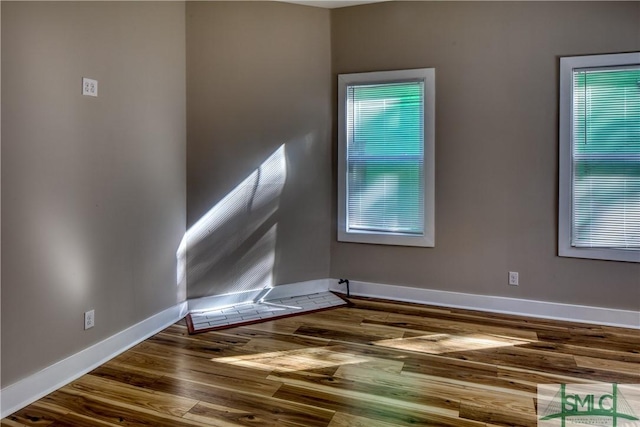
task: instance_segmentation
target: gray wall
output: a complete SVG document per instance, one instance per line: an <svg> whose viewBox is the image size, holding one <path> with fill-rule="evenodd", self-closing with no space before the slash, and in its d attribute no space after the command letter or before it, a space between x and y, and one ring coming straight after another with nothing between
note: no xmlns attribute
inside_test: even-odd
<svg viewBox="0 0 640 427"><path fill-rule="evenodd" d="M0 245L0 335L2 330L2 310L1 306L2 294L2 266L1 243ZM0 121L0 225L2 221L1 192L1 186L2 188L1 180L2 172L1 174L2 143L1 118ZM1 370L2 362L2 341L0 336L0 388L2 383L2 374ZM2 9L0 6L0 46L1 48L2 20L2 15L1 13ZM1 72L1 57L0 60L0 100L2 99L1 92L2 73ZM0 228L0 242L2 241L1 234L1 225ZM0 119L2 115L1 112L1 101L0 104Z"/></svg>
<svg viewBox="0 0 640 427"><path fill-rule="evenodd" d="M260 288L267 286L328 277L331 230L331 101L330 12L323 9L273 2L187 2L187 79L188 121L187 175L188 195L187 210L188 228L199 222L197 236L189 240L187 263L189 298ZM278 162L262 163L284 144Z"/></svg>
<svg viewBox="0 0 640 427"><path fill-rule="evenodd" d="M185 230L186 171L185 32L184 3L167 2L74 2L1 2L2 11L2 297L2 386L12 383L183 300L186 291L176 286L176 251ZM99 80L99 98L81 97L82 76ZM96 328L83 331L83 312L95 308Z"/></svg>
<svg viewBox="0 0 640 427"><path fill-rule="evenodd" d="M333 78L339 73L426 67L436 67L436 248L429 249L338 243L334 237L331 249L331 276L351 279L485 295L494 295L635 310L640 309L640 264L561 258L557 257L558 104L558 65L560 56L632 51L640 50L640 2L402 2L332 10L332 32ZM507 271L520 272L520 287L507 286Z"/></svg>

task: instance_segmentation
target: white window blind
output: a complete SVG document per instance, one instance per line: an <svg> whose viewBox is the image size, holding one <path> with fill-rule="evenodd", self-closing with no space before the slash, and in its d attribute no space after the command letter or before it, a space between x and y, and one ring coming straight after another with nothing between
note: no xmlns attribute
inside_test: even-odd
<svg viewBox="0 0 640 427"><path fill-rule="evenodd" d="M344 242L427 247L435 246L435 68L341 74L338 76L338 240Z"/></svg>
<svg viewBox="0 0 640 427"><path fill-rule="evenodd" d="M424 81L353 85L347 86L347 230L423 235L424 229Z"/></svg>
<svg viewBox="0 0 640 427"><path fill-rule="evenodd" d="M572 213L571 246L578 248L607 248L633 250L640 250L640 67L636 66L574 69L572 79Z"/></svg>

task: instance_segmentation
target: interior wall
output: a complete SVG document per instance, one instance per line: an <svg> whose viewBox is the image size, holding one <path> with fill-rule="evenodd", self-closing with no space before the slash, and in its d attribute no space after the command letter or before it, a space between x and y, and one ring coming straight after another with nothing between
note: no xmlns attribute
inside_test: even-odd
<svg viewBox="0 0 640 427"><path fill-rule="evenodd" d="M331 229L331 93L330 16L329 10L275 2L187 2L187 133L187 205L188 231L186 264L189 298L264 288L275 285L328 277Z"/></svg>
<svg viewBox="0 0 640 427"><path fill-rule="evenodd" d="M2 221L1 192L2 184L1 178L2 174L1 172L2 144L1 111L1 101L0 104L0 225ZM2 260L1 243L0 245L0 334L2 329L2 311L1 304L2 296L1 298L2 290ZM2 71L1 60L1 47L2 43L1 41L2 27L1 22L2 24L2 9L0 6L0 101L2 98L1 93L2 81L2 77L1 69ZM0 338L0 367L2 366L2 341ZM2 373L0 368L0 388L2 383ZM1 225L0 228L0 242L2 241L1 234ZM0 406L1 408L1 401Z"/></svg>
<svg viewBox="0 0 640 427"><path fill-rule="evenodd" d="M559 57L565 56L634 51L640 50L640 2L392 2L332 10L332 61L334 88L338 73L430 67L436 68L436 248L397 247L336 242L335 213L331 251L331 276L412 287L635 310L640 310L640 264L557 257L558 137L558 95ZM508 286L508 271L520 272L520 287ZM334 189L336 151L334 147Z"/></svg>
<svg viewBox="0 0 640 427"><path fill-rule="evenodd" d="M2 11L2 283L2 387L12 383L108 337L185 299L185 292L176 285L176 252L185 231L186 173L185 28L184 2L18 2L2 1ZM98 98L81 96L82 77L98 79ZM95 328L84 331L84 312L95 308Z"/></svg>

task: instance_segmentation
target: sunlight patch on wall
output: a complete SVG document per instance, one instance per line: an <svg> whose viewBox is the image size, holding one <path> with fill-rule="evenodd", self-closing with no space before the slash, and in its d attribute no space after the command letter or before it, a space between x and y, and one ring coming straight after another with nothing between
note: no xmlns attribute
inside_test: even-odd
<svg viewBox="0 0 640 427"><path fill-rule="evenodd" d="M273 217L279 207L279 200L286 181L287 173L284 143L254 171L204 215L186 232L177 252L177 287L185 287L188 279L191 290L194 285L210 294L225 294L266 288L273 286L273 268L275 260L275 248L277 237L277 225Z"/></svg>
<svg viewBox="0 0 640 427"><path fill-rule="evenodd" d="M275 259L275 250L277 235L277 224L274 224L260 239L257 243L242 256L235 265L235 270L234 275L236 284L236 288L241 288L241 290L270 288L273 284L273 270Z"/></svg>

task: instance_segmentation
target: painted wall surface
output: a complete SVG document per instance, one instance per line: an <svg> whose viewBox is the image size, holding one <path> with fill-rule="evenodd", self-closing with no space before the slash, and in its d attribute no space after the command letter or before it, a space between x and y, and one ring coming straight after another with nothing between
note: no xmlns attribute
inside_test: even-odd
<svg viewBox="0 0 640 427"><path fill-rule="evenodd" d="M0 103L0 223L1 225L2 220L1 193L2 184L1 177L2 176L1 169L2 138L1 117L1 101ZM2 328L2 311L1 307L2 283L2 263L1 244L0 245L0 335ZM2 27L1 25L2 21L2 17L1 13L2 9L0 6L0 48L2 44L1 41ZM0 368L2 365L2 341L0 338ZM1 75L1 58L0 59L0 100L2 99L1 92L1 84L2 80ZM2 383L2 378L1 367L0 370L0 388ZM0 225L0 242L1 242L1 229ZM0 56L1 57L1 51ZM1 407L1 401L0 404Z"/></svg>
<svg viewBox="0 0 640 427"><path fill-rule="evenodd" d="M394 2L332 10L332 50L334 83L339 73L430 67L436 67L436 248L417 248L338 243L336 239L335 214L331 252L331 276L423 288L635 310L640 310L640 264L557 257L558 137L558 95L559 57L565 56L634 51L640 50L640 2ZM508 287L508 271L520 272L520 287Z"/></svg>
<svg viewBox="0 0 640 427"><path fill-rule="evenodd" d="M329 10L274 2L187 2L187 95L188 105L187 204L188 232L186 264L189 298L268 287L275 285L328 277L331 230L331 115L330 14Z"/></svg>
<svg viewBox="0 0 640 427"><path fill-rule="evenodd" d="M186 291L176 286L176 252L185 230L186 171L185 30L184 3L169 2L1 2L2 12L2 347L2 387L12 383L184 300ZM99 98L81 96L82 76L99 80ZM83 312L95 308L96 327L83 331Z"/></svg>

